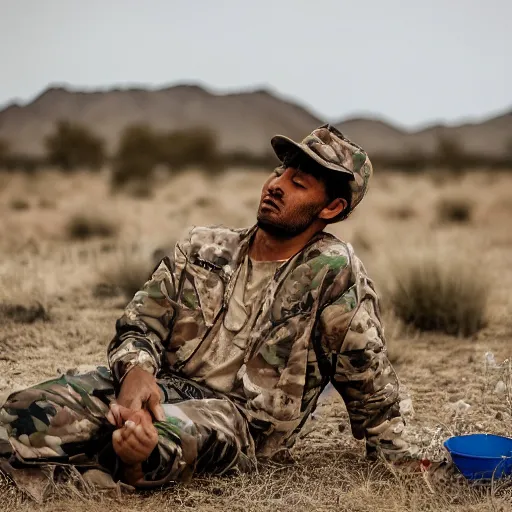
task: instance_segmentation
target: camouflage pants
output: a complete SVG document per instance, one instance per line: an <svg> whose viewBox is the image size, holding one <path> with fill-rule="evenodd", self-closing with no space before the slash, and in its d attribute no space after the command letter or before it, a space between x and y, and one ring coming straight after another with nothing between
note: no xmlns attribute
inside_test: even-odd
<svg viewBox="0 0 512 512"><path fill-rule="evenodd" d="M0 410L0 456L25 465L64 464L82 468L99 468L109 471L115 478L119 473L119 461L112 447L111 437L115 428L106 419L110 403L115 397L114 387L109 371L101 367L96 371L80 375L65 375L12 394ZM160 375L158 379L166 421L154 423L159 435L159 443L143 466L145 477L144 487L159 486L171 481L182 481L197 473L223 474L229 470L251 471L256 465L254 444L247 421L232 401L190 381L174 375Z"/></svg>

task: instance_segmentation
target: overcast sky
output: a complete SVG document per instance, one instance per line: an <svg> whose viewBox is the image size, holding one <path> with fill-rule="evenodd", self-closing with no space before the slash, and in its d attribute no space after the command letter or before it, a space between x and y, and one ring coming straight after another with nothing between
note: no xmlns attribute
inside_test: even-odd
<svg viewBox="0 0 512 512"><path fill-rule="evenodd" d="M66 83L77 89L88 89L141 84L157 87L174 83L195 82L220 92L266 86L285 97L297 100L323 118L335 120L349 116L374 114L411 128L441 120L453 122L466 118L480 118L512 109L512 0L224 0L0 0L0 106L16 99L27 103L51 83Z"/></svg>

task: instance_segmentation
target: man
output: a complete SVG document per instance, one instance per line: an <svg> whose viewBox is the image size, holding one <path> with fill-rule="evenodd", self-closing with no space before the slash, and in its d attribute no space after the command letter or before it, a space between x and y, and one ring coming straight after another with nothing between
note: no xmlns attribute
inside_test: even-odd
<svg viewBox="0 0 512 512"><path fill-rule="evenodd" d="M316 406L321 391L330 381L346 403L354 437L366 440L368 455L396 460L414 456L416 449L403 439L404 422L399 411L399 382L387 358L377 296L373 284L351 246L324 232L324 227L347 217L364 198L373 169L366 153L330 125L323 125L299 143L278 135L270 141L282 164L263 185L256 226L249 229L193 228L186 239L176 245L174 262L165 257L116 323L116 335L108 349L110 371L104 368L86 375L68 375L11 395L0 413L4 431L3 454L25 463L55 462L107 469L115 478L137 487L153 487L203 472L221 474L231 470L250 471L260 458L274 458L291 447L299 430Z"/></svg>

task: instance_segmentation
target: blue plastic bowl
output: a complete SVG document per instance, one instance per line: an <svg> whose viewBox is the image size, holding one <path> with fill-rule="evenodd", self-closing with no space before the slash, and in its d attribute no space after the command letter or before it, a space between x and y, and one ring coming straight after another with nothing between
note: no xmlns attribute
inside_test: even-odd
<svg viewBox="0 0 512 512"><path fill-rule="evenodd" d="M444 445L449 452L454 463L461 473L470 480L498 478L504 477L512 474L512 439L510 438L488 434L473 434L469 435L451 437L444 442Z"/></svg>

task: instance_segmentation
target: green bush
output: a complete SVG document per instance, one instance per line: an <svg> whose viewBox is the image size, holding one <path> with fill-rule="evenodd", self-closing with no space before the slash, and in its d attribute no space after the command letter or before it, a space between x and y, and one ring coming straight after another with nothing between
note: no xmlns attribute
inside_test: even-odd
<svg viewBox="0 0 512 512"><path fill-rule="evenodd" d="M55 165L66 171L73 170L80 167L87 168L94 170L99 169L105 161L104 142L92 133L85 127L81 125L67 121L59 121L54 132L45 139L45 143L48 163Z"/></svg>
<svg viewBox="0 0 512 512"><path fill-rule="evenodd" d="M442 258L434 254L418 260L403 263L397 271L395 287L391 291L389 299L396 315L407 324L411 325L422 331L438 331L453 335L469 336L475 333L485 325L485 321L488 293L488 284L479 269L473 269L468 262L449 258Z"/></svg>

